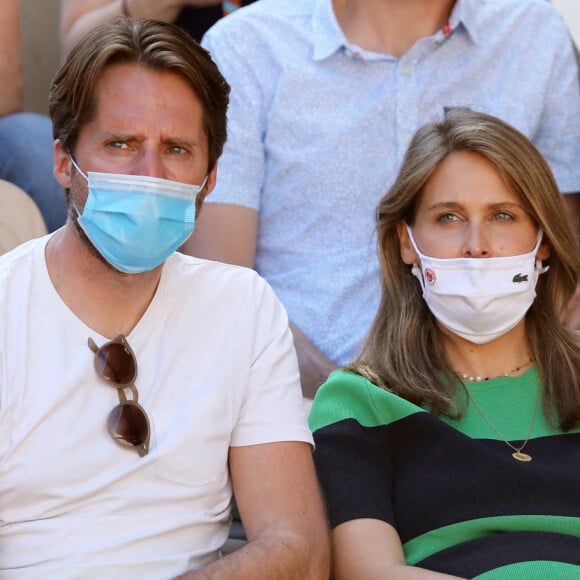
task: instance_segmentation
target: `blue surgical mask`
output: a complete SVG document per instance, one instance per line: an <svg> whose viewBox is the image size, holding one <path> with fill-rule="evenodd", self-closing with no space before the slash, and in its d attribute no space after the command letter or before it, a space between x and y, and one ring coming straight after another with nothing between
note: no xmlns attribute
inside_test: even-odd
<svg viewBox="0 0 580 580"><path fill-rule="evenodd" d="M206 184L207 176L199 186L146 176L89 172L87 177L71 157L72 163L88 182L88 195L82 214L77 211L79 225L93 245L106 261L119 270L126 273L139 273L152 270L161 264L184 243L194 230L196 211L196 197Z"/></svg>

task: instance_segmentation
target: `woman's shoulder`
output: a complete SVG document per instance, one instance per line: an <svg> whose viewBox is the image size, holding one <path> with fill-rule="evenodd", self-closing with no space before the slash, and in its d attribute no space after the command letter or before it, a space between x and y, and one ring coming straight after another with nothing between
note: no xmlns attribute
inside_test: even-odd
<svg viewBox="0 0 580 580"><path fill-rule="evenodd" d="M315 430L337 422L349 419L353 419L365 427L385 425L419 412L426 412L425 410L393 393L374 384L366 378L352 372L344 370L337 370L332 373L318 391L313 402L309 420L311 429Z"/></svg>

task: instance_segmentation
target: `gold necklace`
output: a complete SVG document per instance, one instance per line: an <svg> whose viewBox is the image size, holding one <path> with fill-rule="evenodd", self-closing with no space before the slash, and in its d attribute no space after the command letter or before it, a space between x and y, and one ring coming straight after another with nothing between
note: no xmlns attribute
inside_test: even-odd
<svg viewBox="0 0 580 580"><path fill-rule="evenodd" d="M471 382L482 382L491 380L497 378L504 377L508 377L514 374L530 365L535 361L531 356L527 361L513 369L505 372L501 375L490 377L475 376L471 376L465 373L455 370L452 371L463 381L467 380Z"/></svg>
<svg viewBox="0 0 580 580"><path fill-rule="evenodd" d="M526 438L520 447L516 447L505 438L493 425L484 413L473 397L465 383L462 383L465 389L468 397L475 408L494 433L513 450L512 456L515 460L523 462L528 462L532 461L532 456L522 451L527 444L530 438L536 418L539 396L539 391L538 384L536 384L536 393L533 414Z"/></svg>

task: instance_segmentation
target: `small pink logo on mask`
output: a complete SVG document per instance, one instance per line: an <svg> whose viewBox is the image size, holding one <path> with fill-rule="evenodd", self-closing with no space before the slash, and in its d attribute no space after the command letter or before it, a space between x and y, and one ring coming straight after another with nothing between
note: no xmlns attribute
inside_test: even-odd
<svg viewBox="0 0 580 580"><path fill-rule="evenodd" d="M434 270L430 268L426 268L424 272L424 277L426 281L429 285L434 285L436 281L436 275Z"/></svg>

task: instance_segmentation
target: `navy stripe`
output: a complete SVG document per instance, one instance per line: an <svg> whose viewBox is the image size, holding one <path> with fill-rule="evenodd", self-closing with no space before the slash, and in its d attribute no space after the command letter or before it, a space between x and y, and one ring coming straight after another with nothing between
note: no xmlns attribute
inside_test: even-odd
<svg viewBox="0 0 580 580"><path fill-rule="evenodd" d="M554 435L531 440L525 448L534 458L530 463L516 462L511 455L512 451L504 442L495 440L474 440L427 413L417 413L386 426L366 428L351 419L332 424L315 432L316 447L314 454L319 476L326 495L331 524L335 526L344 521L361 517L371 517L387 521L396 527L403 543L434 529L462 521L501 515L540 514L580 517L580 434ZM552 492L556 481L557 493Z"/></svg>
<svg viewBox="0 0 580 580"><path fill-rule="evenodd" d="M511 532L509 537L505 534L498 534L463 543L442 551L437 554L418 563L417 566L440 572L471 578L493 569L521 562L550 561L571 564L580 566L580 538L562 534L555 534L539 532ZM577 576L580 578L580 569Z"/></svg>

